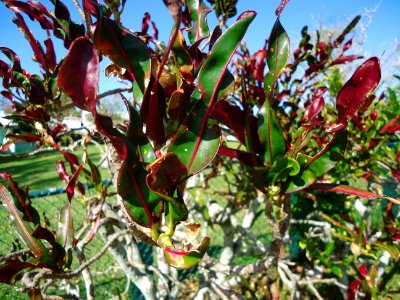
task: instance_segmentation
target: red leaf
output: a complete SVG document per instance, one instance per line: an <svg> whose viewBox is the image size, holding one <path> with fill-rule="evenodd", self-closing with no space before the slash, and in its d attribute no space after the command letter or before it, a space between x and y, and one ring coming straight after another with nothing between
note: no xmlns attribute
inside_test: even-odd
<svg viewBox="0 0 400 300"><path fill-rule="evenodd" d="M149 188L155 192L162 195L166 195L173 198L174 193L177 188L179 183L187 176L187 171L186 167L179 159L174 153L168 153L162 157L158 158L155 162L145 168L147 169L151 169L151 173L146 176L146 182Z"/></svg>
<svg viewBox="0 0 400 300"><path fill-rule="evenodd" d="M151 17L149 13L147 12L146 11L142 20L142 27L141 32L146 34L148 32L149 26L151 19Z"/></svg>
<svg viewBox="0 0 400 300"><path fill-rule="evenodd" d="M347 118L353 116L356 112L378 85L381 79L381 75L379 59L376 57L372 57L366 61L355 71L353 75L345 84L338 94L336 101L336 105L338 112L338 123L343 126L347 126Z"/></svg>
<svg viewBox="0 0 400 300"><path fill-rule="evenodd" d="M34 37L32 33L29 29L25 22L25 21L21 15L17 13L16 16L17 17L14 21L24 33L34 53L34 56L36 60L39 64L44 70L48 70L48 67L45 54L40 44Z"/></svg>
<svg viewBox="0 0 400 300"><path fill-rule="evenodd" d="M347 298L348 300L352 300L356 299L356 294L359 287L362 281L359 279L357 279L351 283L348 288L347 294Z"/></svg>
<svg viewBox="0 0 400 300"><path fill-rule="evenodd" d="M92 225L92 227L88 234L85 238L85 244L87 244L96 236L98 229L100 225L100 219L102 211L103 206L105 201L105 197L103 195L101 202L98 213L97 214L95 222Z"/></svg>
<svg viewBox="0 0 400 300"><path fill-rule="evenodd" d="M351 39L347 41L344 45L342 49L343 49L343 52L347 51L352 45L352 39Z"/></svg>
<svg viewBox="0 0 400 300"><path fill-rule="evenodd" d="M52 30L54 28L53 23L50 12L47 9L43 4L37 1L32 1L30 0L26 2L10 0L6 0L5 2L8 8L16 13L24 12L28 15L30 19L34 20L34 19L38 21L43 29L48 30L48 29Z"/></svg>
<svg viewBox="0 0 400 300"><path fill-rule="evenodd" d="M143 120L146 125L146 134L155 144L155 149L162 145L165 141L164 118L166 110L166 101L164 95L164 91L160 83L152 76L149 84L144 95L143 100L141 107L140 114ZM158 86L154 87L155 83Z"/></svg>
<svg viewBox="0 0 400 300"><path fill-rule="evenodd" d="M289 1L290 0L282 0L279 6L276 10L275 12L277 17L279 17L281 13L285 7L286 5Z"/></svg>
<svg viewBox="0 0 400 300"><path fill-rule="evenodd" d="M358 269L360 273L363 277L366 277L368 275L368 271L367 267L363 264L361 264Z"/></svg>
<svg viewBox="0 0 400 300"><path fill-rule="evenodd" d="M240 150L222 147L221 146L218 150L217 155L221 157L225 157L234 158L239 160L245 164L249 166L255 167L258 166L262 166L262 165L258 160L255 154Z"/></svg>
<svg viewBox="0 0 400 300"><path fill-rule="evenodd" d="M353 195L369 199L377 198L381 198L382 197L374 193L360 189L354 187L343 185L330 184L320 183L315 183L310 186L309 189L321 191L332 192L337 192L346 194Z"/></svg>
<svg viewBox="0 0 400 300"><path fill-rule="evenodd" d="M158 32L159 32L157 27L155 23L155 22L152 21L151 24L152 24L153 38L156 40L158 40Z"/></svg>
<svg viewBox="0 0 400 300"><path fill-rule="evenodd" d="M329 66L333 66L335 65L349 63L357 59L359 59L363 58L363 56L357 55L351 55L347 56L341 55L332 62Z"/></svg>
<svg viewBox="0 0 400 300"><path fill-rule="evenodd" d="M56 57L56 56L53 43L50 37L44 41L44 43L46 47L46 55L49 67L52 70L54 70L57 64Z"/></svg>
<svg viewBox="0 0 400 300"><path fill-rule="evenodd" d="M6 47L0 47L0 51L4 53L10 60L13 63L12 70L17 71L22 71L20 63L20 59L18 55L12 50ZM7 66L9 65L2 61L0 61L1 63L7 65ZM3 70L4 67L2 65L1 69ZM8 68L7 69L8 71Z"/></svg>
<svg viewBox="0 0 400 300"><path fill-rule="evenodd" d="M101 13L101 10L99 4L97 0L83 0L83 6L85 11L89 12L89 13L97 18L98 18Z"/></svg>
<svg viewBox="0 0 400 300"><path fill-rule="evenodd" d="M325 104L323 96L324 92L328 89L325 87L319 87L314 93L311 103L307 108L305 114L305 123L311 125L311 123L310 123L314 118L314 117L320 113Z"/></svg>
<svg viewBox="0 0 400 300"><path fill-rule="evenodd" d="M125 137L120 131L113 127L113 123L111 118L107 116L99 114L95 111L91 113L94 114L94 122L96 125L98 131L109 138L111 142L118 154L121 160L125 160L128 155L128 151L125 142Z"/></svg>
<svg viewBox="0 0 400 300"><path fill-rule="evenodd" d="M81 37L74 40L67 55L62 64L59 73L57 82L60 89L70 97L76 106L82 109L91 111L95 110L97 92L99 76L99 59L97 51L91 41L85 37Z"/></svg>
<svg viewBox="0 0 400 300"><path fill-rule="evenodd" d="M59 160L56 163L56 170L59 176L64 182L68 183L70 179L70 177L68 173L66 171L65 166L63 161Z"/></svg>
<svg viewBox="0 0 400 300"><path fill-rule="evenodd" d="M26 268L32 268L36 267L35 265L27 262L22 262L18 260L14 260L0 267L0 283L3 283L10 284L13 278L21 271Z"/></svg>
<svg viewBox="0 0 400 300"><path fill-rule="evenodd" d="M227 101L221 100L216 103L216 104L211 113L210 117L218 121L234 131L235 134L239 141L244 145L246 144L245 129L246 128L245 123L245 112L238 107L230 104ZM251 132L253 136L251 137L253 142L259 141L257 133L257 119L252 115L248 115L247 117L250 124ZM259 144L257 148L260 148Z"/></svg>
<svg viewBox="0 0 400 300"><path fill-rule="evenodd" d="M399 120L400 116L396 116L384 126L380 129L379 133L382 134L384 134L387 130L390 133L399 126L394 124Z"/></svg>

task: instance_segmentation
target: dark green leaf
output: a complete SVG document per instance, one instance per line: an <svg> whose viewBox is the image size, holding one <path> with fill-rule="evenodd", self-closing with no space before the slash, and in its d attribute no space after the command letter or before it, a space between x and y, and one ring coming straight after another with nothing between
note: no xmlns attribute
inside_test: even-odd
<svg viewBox="0 0 400 300"><path fill-rule="evenodd" d="M150 190L146 183L146 178L147 174L141 162L132 163L132 161L128 158L123 163L119 172L118 179L118 193L126 202L127 209L130 214L132 219L139 224L146 227L151 227L158 221L156 217L160 215L160 211L156 211L157 206L159 205L161 200L160 196Z"/></svg>
<svg viewBox="0 0 400 300"><path fill-rule="evenodd" d="M274 112L271 107L268 99L266 99L262 107L259 112L258 119L258 133L263 151L264 165L271 166L275 158L283 155L286 151L286 142L281 128L279 124L276 119Z"/></svg>
<svg viewBox="0 0 400 300"><path fill-rule="evenodd" d="M142 93L144 92L149 80L151 71L150 66L150 58L149 51L145 43L140 38L130 31L128 29L120 27L116 22L110 19L99 20L94 33L94 42L97 49L101 51L117 65L128 70L134 75L136 83L137 83Z"/></svg>
<svg viewBox="0 0 400 300"><path fill-rule="evenodd" d="M289 56L290 46L289 42L289 38L286 32L280 22L279 18L277 18L270 35L268 44L268 48L267 63L269 68L269 72L266 75L264 80L265 92L267 99L269 98L274 86L276 81L286 64Z"/></svg>
<svg viewBox="0 0 400 300"><path fill-rule="evenodd" d="M313 157L309 157L300 153L297 158L297 159L301 167L300 173L296 176L291 178L289 185L286 191L288 193L292 193L306 188L313 184L318 178L322 176L334 167L341 158L347 144L347 131L343 131L337 133L327 145L318 154Z"/></svg>
<svg viewBox="0 0 400 300"><path fill-rule="evenodd" d="M176 154L180 160L184 163L188 171L188 175L190 175L198 172L208 165L216 155L220 142L220 131L219 127L215 125L211 127L205 125L205 129L203 130L202 123L205 117L206 107L203 101L197 103L197 104L182 126L179 128L177 133L172 140L168 150Z"/></svg>
<svg viewBox="0 0 400 300"><path fill-rule="evenodd" d="M186 0L186 4L189 11L192 22L192 26L190 28L188 33L189 39L191 43L199 42L209 36L209 29L207 23L206 16L211 10L206 6L202 0Z"/></svg>

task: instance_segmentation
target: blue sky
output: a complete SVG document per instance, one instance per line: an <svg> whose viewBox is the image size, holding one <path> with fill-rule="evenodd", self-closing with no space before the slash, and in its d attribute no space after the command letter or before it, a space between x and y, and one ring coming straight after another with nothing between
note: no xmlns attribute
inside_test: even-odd
<svg viewBox="0 0 400 300"><path fill-rule="evenodd" d="M372 20L366 31L367 37L364 45L364 49L367 55L375 55L383 58L388 55L394 44L395 38L400 39L400 19L398 15L400 11L400 0L290 0L281 16L281 21L292 41L296 40L302 27L307 24L311 30L322 24L329 27L333 27L339 24L344 24L358 14L363 14L366 10L374 8L379 4L378 10L372 16ZM275 10L281 0L239 0L238 7L238 13L248 10L255 10L258 14L245 37L250 50L254 51L261 48L269 34L275 19ZM125 11L122 18L123 24L127 27L134 30L140 30L142 17L145 12L149 12L158 27L161 40L167 41L169 36L172 23L172 19L169 15L161 0L127 0ZM39 67L31 60L32 52L27 41L11 21L13 13L6 8L4 4L0 2L0 46L8 46L18 53L22 62L22 67L31 73L39 73ZM67 53L59 40L54 37L58 59ZM63 0L71 9L72 18L77 22L81 19L72 4L72 0ZM32 22L27 22L34 32L41 32L40 27ZM212 11L209 21L210 29L216 25L216 20ZM49 0L41 1L51 10L53 6ZM46 37L42 32L36 36L41 42ZM4 59L4 56L0 55L0 59ZM232 18L228 23L234 22ZM364 17L364 22L368 21Z"/></svg>

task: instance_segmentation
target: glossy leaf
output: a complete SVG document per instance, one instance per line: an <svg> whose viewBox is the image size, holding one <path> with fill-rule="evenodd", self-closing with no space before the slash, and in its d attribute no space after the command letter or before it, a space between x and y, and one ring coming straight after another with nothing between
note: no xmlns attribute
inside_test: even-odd
<svg viewBox="0 0 400 300"><path fill-rule="evenodd" d="M147 173L144 168L142 163L139 162L133 163L128 159L123 162L123 163L119 172L118 179L118 193L126 202L125 206L126 206L133 220L142 226L149 227L151 228L154 224L158 222L159 211L155 211L160 202L160 196L150 190L146 183L146 179Z"/></svg>
<svg viewBox="0 0 400 300"><path fill-rule="evenodd" d="M150 58L149 51L145 43L137 36L126 28L122 28L114 21L110 19L103 19L98 21L94 34L94 42L98 50L99 50L117 65L130 71L134 75L135 80L143 94L150 78L151 69L150 66Z"/></svg>
<svg viewBox="0 0 400 300"><path fill-rule="evenodd" d="M16 13L16 18L13 20L24 34L28 41L34 53L35 60L37 61L42 68L46 71L48 70L48 65L46 56L44 51L42 47L39 42L35 39L32 33L29 29L24 19L20 14Z"/></svg>
<svg viewBox="0 0 400 300"><path fill-rule="evenodd" d="M198 103L178 132L174 138L170 149L177 154L180 159L184 162L188 169L188 174L192 174L204 168L212 159L215 155L217 151L219 143L219 131L217 126L210 128L208 126L208 120L213 107L218 98L222 82L226 76L226 72L228 65L248 27L257 14L252 11L247 11L240 16L234 24L225 31L217 41L202 67L198 75L199 81L199 87L204 101Z"/></svg>
<svg viewBox="0 0 400 300"><path fill-rule="evenodd" d="M264 164L269 166L273 163L274 159L278 157L283 155L286 151L286 142L281 128L270 105L269 99L266 99L262 107L259 112L258 119L258 133L263 151Z"/></svg>
<svg viewBox="0 0 400 300"><path fill-rule="evenodd" d="M139 114L136 110L128 101L122 94L121 96L129 114L129 124L126 133L126 137L130 143L137 147L138 153L138 159L142 162L146 164L153 162L156 158L153 147L147 137L143 131L143 124ZM129 154L131 158L134 157L134 153L131 151Z"/></svg>
<svg viewBox="0 0 400 300"><path fill-rule="evenodd" d="M94 122L98 131L105 136L109 138L112 144L119 156L120 160L125 160L128 155L128 149L125 141L126 137L117 129L113 126L113 122L110 116L103 115L95 112L94 117Z"/></svg>
<svg viewBox="0 0 400 300"><path fill-rule="evenodd" d="M9 215L11 216L18 232L23 240L30 249L35 256L38 257L48 256L49 254L48 250L45 246L40 240L33 237L34 230L32 222L26 221L25 214L22 213L15 204L13 198L10 193L3 184L0 183L0 199Z"/></svg>
<svg viewBox="0 0 400 300"><path fill-rule="evenodd" d="M193 62L191 57L183 35L180 29L179 31L173 45L172 49L175 59L178 68L181 76L189 83L187 84L192 84L194 80L193 67Z"/></svg>
<svg viewBox="0 0 400 300"><path fill-rule="evenodd" d="M306 124L303 125L310 124L311 126L311 121L320 113L323 108L325 104L323 96L324 92L328 89L325 87L320 87L315 91L312 99L310 105L306 108L304 119Z"/></svg>
<svg viewBox="0 0 400 300"><path fill-rule="evenodd" d="M209 128L207 124L203 126L203 121L205 118L206 108L204 102L198 102L186 120L178 130L175 136L174 136L168 149L171 152L175 153L178 157L185 165L188 171L188 175L190 175L198 172L205 168L212 160L216 155L220 142L220 128L216 125Z"/></svg>
<svg viewBox="0 0 400 300"><path fill-rule="evenodd" d="M12 50L6 47L0 47L0 51L8 57L12 63L12 69L15 71L21 71L21 67L20 60L19 56Z"/></svg>
<svg viewBox="0 0 400 300"><path fill-rule="evenodd" d="M281 13L289 1L290 0L282 0L279 6L276 10L275 13L277 17L279 17Z"/></svg>
<svg viewBox="0 0 400 300"><path fill-rule="evenodd" d="M46 49L46 56L49 68L51 69L49 70L54 70L56 67L57 63L56 54L54 48L53 42L52 42L51 38L49 38L44 41L44 42Z"/></svg>
<svg viewBox="0 0 400 300"><path fill-rule="evenodd" d="M297 160L301 167L301 171L297 176L290 178L290 182L286 190L287 193L292 193L306 188L313 184L318 178L322 176L334 167L341 158L342 154L346 147L347 143L347 132L341 131L334 135L332 139L318 154L313 157L309 157L305 155L301 154L298 155Z"/></svg>
<svg viewBox="0 0 400 300"><path fill-rule="evenodd" d="M343 127L347 125L347 118L352 117L357 112L360 107L367 99L374 90L375 90L379 83L381 78L381 73L379 59L376 57L372 57L359 66L350 79L347 81L338 94L336 101L336 107L338 111L338 124Z"/></svg>
<svg viewBox="0 0 400 300"><path fill-rule="evenodd" d="M211 118L215 119L229 128L233 130L236 136L240 142L244 145L246 145L246 132L245 127L246 118L250 125L250 131L251 137L250 137L253 142L258 142L259 138L257 134L257 119L252 115L246 116L244 111L237 106L232 105L228 102L223 100L219 100L216 104L211 114ZM259 149L259 146L255 147Z"/></svg>
<svg viewBox="0 0 400 300"><path fill-rule="evenodd" d="M204 99L207 104L213 105L216 100L216 97L226 70L230 61L241 41L251 22L252 22L256 15L255 11L247 11L240 15L236 22L225 31L216 42L201 69L198 76L200 90Z"/></svg>
<svg viewBox="0 0 400 300"><path fill-rule="evenodd" d="M99 76L99 59L97 51L91 41L88 38L82 37L75 40L72 44L69 51L60 68L57 82L60 89L71 98L74 104L81 109L93 111L95 109Z"/></svg>
<svg viewBox="0 0 400 300"><path fill-rule="evenodd" d="M28 0L27 2L11 0L6 0L4 1L8 8L9 8L16 13L20 13L22 12L27 14L31 20L35 20L38 21L42 28L42 29L49 30L53 29L53 22L50 14L46 7L41 3L37 1Z"/></svg>
<svg viewBox="0 0 400 300"><path fill-rule="evenodd" d="M160 82L156 81L154 77L151 77L151 79L147 89L144 95L141 107L140 114L145 124L146 122L146 134L150 140L154 142L156 149L160 148L165 142L166 138L164 124L164 118L166 110L166 100L164 94L164 90L161 85Z"/></svg>
<svg viewBox="0 0 400 300"><path fill-rule="evenodd" d="M203 0L186 0L186 4L189 11L192 22L192 25L189 30L188 35L189 39L191 43L199 42L209 36L209 30L206 18L207 14L211 11L210 8L205 5Z"/></svg>
<svg viewBox="0 0 400 300"><path fill-rule="evenodd" d="M290 47L289 38L286 32L280 22L279 18L277 18L270 35L268 45L267 64L269 68L269 71L266 75L264 81L265 94L267 98L270 98L270 94L272 93L275 83L283 69L286 65L289 55Z"/></svg>
<svg viewBox="0 0 400 300"><path fill-rule="evenodd" d="M172 248L164 248L164 255L168 264L173 267L179 269L188 269L195 266L200 262L206 251L209 245L210 241L209 237L204 237L199 246L194 249L188 251L180 250L176 250Z"/></svg>
<svg viewBox="0 0 400 300"><path fill-rule="evenodd" d="M181 124L184 120L187 114L188 109L190 100L190 94L193 92L194 88L192 85L183 85L183 87L174 91L171 96L168 103L167 112L169 117L169 121L168 128L171 132L176 132L177 129Z"/></svg>
<svg viewBox="0 0 400 300"><path fill-rule="evenodd" d="M215 43L219 38L222 34L222 30L220 25L217 25L212 33L211 38L210 36L209 51L210 53Z"/></svg>

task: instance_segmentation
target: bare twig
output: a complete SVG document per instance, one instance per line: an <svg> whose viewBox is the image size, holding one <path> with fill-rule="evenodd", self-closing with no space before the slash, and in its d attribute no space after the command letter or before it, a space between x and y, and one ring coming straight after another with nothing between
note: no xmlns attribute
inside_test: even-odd
<svg viewBox="0 0 400 300"><path fill-rule="evenodd" d="M77 9L83 20L84 22L85 18L85 15L78 1L76 0L72 0L74 4Z"/></svg>
<svg viewBox="0 0 400 300"><path fill-rule="evenodd" d="M32 251L28 249L23 249L25 250L20 250L9 254L4 256L0 257L0 262L11 260L17 258L17 257L25 255L30 253Z"/></svg>
<svg viewBox="0 0 400 300"><path fill-rule="evenodd" d="M128 92L132 90L132 88L130 87L126 87L124 88L118 88L111 90L105 92L98 95L97 98L98 100L106 97L111 95L118 94L124 92Z"/></svg>
<svg viewBox="0 0 400 300"><path fill-rule="evenodd" d="M128 230L123 230L113 234L108 240L108 241L103 247L96 255L92 257L83 264L80 267L73 271L61 273L54 273L53 272L52 277L63 278L70 278L74 277L78 275L85 269L98 260L101 256L105 254L108 249L118 238L122 236L130 233L130 231Z"/></svg>
<svg viewBox="0 0 400 300"><path fill-rule="evenodd" d="M297 284L301 286L304 286L310 284L333 284L346 291L347 291L348 287L345 285L337 281L337 279L333 278L326 278L324 279L303 279L298 281Z"/></svg>

